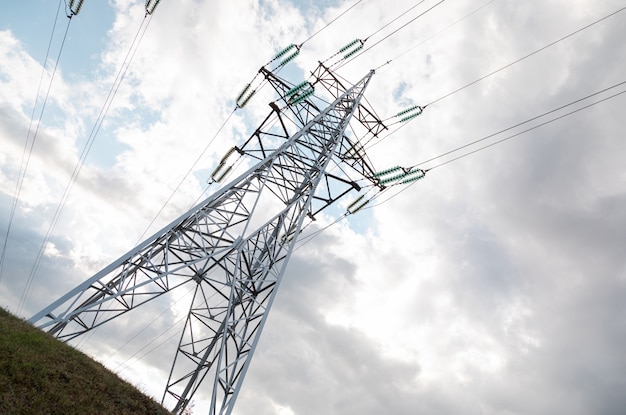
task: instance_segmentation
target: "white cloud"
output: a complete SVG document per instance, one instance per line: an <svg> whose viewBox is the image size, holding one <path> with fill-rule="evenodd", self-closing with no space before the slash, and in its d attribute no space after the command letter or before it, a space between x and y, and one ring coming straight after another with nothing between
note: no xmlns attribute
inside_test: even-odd
<svg viewBox="0 0 626 415"><path fill-rule="evenodd" d="M235 413L555 413L618 413L623 407L623 304L626 276L622 255L626 246L623 98L617 98L430 172L425 179L386 202L337 224L297 251L287 272L236 407ZM231 112L236 94L276 50L303 40L352 4L337 3L328 8L297 2L165 2L160 3L77 181L47 249L40 273L24 309L31 314L130 248ZM481 5L469 2L446 2L337 72L354 82L368 70L397 57L375 74L366 96L383 119L413 104L426 104L619 8L618 2L560 1L539 4L499 1L427 41L423 41ZM417 163L621 81L626 63L621 15L616 16L428 107L421 116L370 150L376 168ZM113 2L114 22L107 32L93 35L106 40L95 73L86 79L73 76L62 59L24 183L8 249L0 301L15 310L36 251L119 66L144 16L140 2ZM135 353L145 358L125 374L156 397L161 395L176 340L168 330L185 311L185 299L163 298L132 318L98 330L80 346L114 368ZM0 19L0 214L8 218L35 90L42 68ZM364 38L409 7L405 2L363 2L308 42L287 74L297 79L354 38ZM237 111L152 228L151 232L186 210L201 193L210 172L227 149L247 138L250 128L268 112L269 88L265 88L244 111ZM369 46L408 20L413 13L367 41ZM322 214L311 230L335 219ZM198 412L207 396L197 396ZM171 303L175 312L159 315ZM6 221L0 221L0 234L6 233Z"/></svg>

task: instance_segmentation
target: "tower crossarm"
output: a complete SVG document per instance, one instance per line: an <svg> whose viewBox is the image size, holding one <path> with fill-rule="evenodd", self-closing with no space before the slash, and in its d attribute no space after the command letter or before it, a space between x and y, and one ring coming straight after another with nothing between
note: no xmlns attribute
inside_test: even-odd
<svg viewBox="0 0 626 415"><path fill-rule="evenodd" d="M348 89L335 73L321 62L318 62L318 67L312 73L313 80L312 85L320 85L324 88L335 98L343 94ZM358 121L367 131L365 138L378 137L380 133L389 129L368 105L361 102L354 112L354 119Z"/></svg>
<svg viewBox="0 0 626 415"><path fill-rule="evenodd" d="M275 149L282 139L286 140L291 135L287 126L294 125L297 129L302 128L320 111L312 98L293 102L293 96L291 91L298 90L295 94L319 84L323 85L331 94L333 100L345 93L347 89L337 76L322 64L312 73L315 80L310 83L305 82L295 86L288 83L271 71L261 67L260 72L275 90L280 99L269 104L274 111L264 119L261 125L240 148L249 156L259 159ZM358 182L362 177L376 185L374 178L374 170L359 138L344 134L334 153L334 158L331 162L329 170L323 173L324 177L313 200L309 215L313 220L317 214L351 192L362 190ZM368 131L364 139L371 138L387 128L370 109L361 102L355 107L354 116L360 124L365 125ZM277 125L280 127L270 130L270 125Z"/></svg>

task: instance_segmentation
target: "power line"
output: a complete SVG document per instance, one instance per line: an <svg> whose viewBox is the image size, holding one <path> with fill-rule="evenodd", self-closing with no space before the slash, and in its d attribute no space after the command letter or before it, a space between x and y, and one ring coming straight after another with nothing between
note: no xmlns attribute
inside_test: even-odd
<svg viewBox="0 0 626 415"><path fill-rule="evenodd" d="M494 142L477 149L461 155L452 159L447 160L428 169L426 171L432 170L448 164L496 145L514 138L531 131L569 116L626 93L626 90L625 90L599 100L539 124L519 132L503 138ZM416 183L412 183L403 188L393 195L377 204L369 206L367 209L379 206L384 203L395 197ZM626 82L622 82L604 90L593 94L592 94L587 97L580 99L560 108L564 108L572 104L588 98L595 95L623 84ZM536 119L543 116L558 110L557 108L532 119ZM449 154L459 149L456 149L443 154ZM506 131L515 127L511 127L501 131ZM517 124L521 125L529 121L527 121ZM485 138L474 141L477 142L481 141ZM436 157L428 160L433 160L439 157ZM467 147L467 145L460 147L462 148ZM426 161L418 164L424 164ZM494 135L493 133L490 137Z"/></svg>
<svg viewBox="0 0 626 415"><path fill-rule="evenodd" d="M509 127L476 140L427 160L420 162L412 167L416 167L427 163L458 151L508 131L558 111L598 95L620 86L626 84L626 81L623 81L603 89L576 100L569 103L543 113Z"/></svg>
<svg viewBox="0 0 626 415"><path fill-rule="evenodd" d="M330 65L331 67L338 64L343 61L344 61L358 52L363 48L365 43L371 38L402 17L421 4L427 0L422 0L403 12L363 39L357 39L347 45L343 47L336 53L325 60L324 63L338 56L343 55L339 60L335 62Z"/></svg>
<svg viewBox="0 0 626 415"><path fill-rule="evenodd" d="M365 49L347 61L344 60L336 69L339 69L358 57L362 55L393 35L407 26L413 22L438 6L446 0L440 0L440 1L416 16L401 26L397 29L390 33L374 44ZM416 6L424 2L424 0L416 5ZM403 13L404 15L412 8Z"/></svg>
<svg viewBox="0 0 626 415"><path fill-rule="evenodd" d="M458 92L483 80L511 66L524 60L529 57L534 55L586 29L611 17L626 9L626 5L618 10L609 14L571 33L556 40L504 66L481 77L476 80L438 98L426 105L427 106L434 104Z"/></svg>
<svg viewBox="0 0 626 415"><path fill-rule="evenodd" d="M497 0L491 0L459 19L442 29L432 35L412 46L408 49L388 61L388 63L396 60L414 49L430 40L445 31L467 19L478 12L482 10L496 1Z"/></svg>
<svg viewBox="0 0 626 415"><path fill-rule="evenodd" d="M386 24L384 25L374 32L367 37L366 40L374 36L399 19L408 13L412 10L426 1L427 0L422 0L417 3L408 9Z"/></svg>
<svg viewBox="0 0 626 415"><path fill-rule="evenodd" d="M151 226L152 226L184 182L189 175L190 175L197 164L208 150L210 146L217 137L228 122L236 110L235 108L218 129L211 139L200 154L192 164L191 166L167 199L163 204L157 213L140 236L137 243L141 242Z"/></svg>
<svg viewBox="0 0 626 415"><path fill-rule="evenodd" d="M626 84L626 80L618 83L554 109L545 112L541 114L472 142L449 151L437 156L416 164L406 169L411 169L447 155L515 128L585 100ZM482 147L431 167L425 171L432 170L491 147L519 136L525 133L536 129L569 116L626 93L626 90L596 101L572 111L544 122L512 135L506 137ZM315 238L328 229L343 220L350 215L346 212L324 227L302 238L298 242L303 241L296 249L296 250L309 243ZM403 187L397 192L380 202L363 208L364 210L373 208L381 205L394 198L412 186L416 184L416 181ZM377 199L384 191L389 189L393 186L391 186L379 191L370 198L370 201Z"/></svg>
<svg viewBox="0 0 626 415"><path fill-rule="evenodd" d="M626 9L626 6L616 11L609 14L573 32L534 51L487 74L463 86L443 95L431 102L421 107L423 109L455 94L460 91L481 81L530 57L584 30ZM375 142L365 147L368 149L382 142L394 134L409 123L412 119L406 122L400 121L390 124L390 126L395 124L402 123L400 127L397 128ZM386 119L389 120L397 116L393 116ZM475 11L469 14L475 13Z"/></svg>
<svg viewBox="0 0 626 415"><path fill-rule="evenodd" d="M78 176L86 158L95 140L104 120L138 48L151 20L154 9L158 1L152 7L150 13L148 9L150 1L146 3L146 13L140 25L113 82L103 105L82 151L78 161L67 184L61 199L56 209L46 234L38 252L32 267L19 303L18 310L18 314L20 313L23 305L30 291L32 283L36 275L44 253L47 244L52 235L68 197ZM83 4L81 0L79 6Z"/></svg>
<svg viewBox="0 0 626 415"><path fill-rule="evenodd" d="M520 135L551 123L589 108L598 104L626 93L626 91L622 91L602 99L567 113L544 122L537 125L494 142L477 149L464 154L431 167L430 167L429 171L460 159L506 141L516 137Z"/></svg>
<svg viewBox="0 0 626 415"><path fill-rule="evenodd" d="M2 281L5 256L11 229L19 199L32 153L36 138L46 105L57 68L67 35L71 21L71 16L68 16L69 19L62 42L49 83L45 98L39 116L36 129L29 147L31 132L41 89L48 59L61 8L62 0L60 0L54 22L42 68L40 79L35 98L21 160L16 187L12 204L6 233L2 251L0 258L0 285Z"/></svg>
<svg viewBox="0 0 626 415"><path fill-rule="evenodd" d="M271 68L271 72L278 73L282 70L284 66L298 56L303 45L332 24L341 17L361 2L363 0L358 0L358 1L310 36L300 44L293 43L280 51L268 62L262 67L269 67L274 61L280 61L275 67ZM256 81L262 71L258 71L251 80L241 91L235 100L236 105L236 109L243 109L254 95L262 89L267 83L265 79L261 80L257 85Z"/></svg>
<svg viewBox="0 0 626 415"><path fill-rule="evenodd" d="M409 170L449 154L453 153L490 138L558 111L575 104L618 87L624 85L626 81L623 81L544 113L464 145L435 157L426 160L408 168ZM427 171L435 169L465 157L514 138L528 132L589 108L598 104L616 97L625 93L626 91L622 91L612 95L529 128L496 141L487 145L431 167ZM604 20L626 9L625 6L543 47L478 79L439 98L424 106L424 108L476 83L523 60ZM302 245L306 244L323 232L348 216L345 212L333 222L321 229L303 238L304 242ZM396 193L384 200L378 203L364 208L369 209L383 204L405 191L417 182L414 182L402 188ZM446 28L450 27L480 10L496 0L492 0ZM384 139L388 137L407 124L406 122L400 127L393 131L385 137L372 145L376 145ZM389 187L372 196L370 200L374 200L381 195L383 191L391 188Z"/></svg>
<svg viewBox="0 0 626 415"><path fill-rule="evenodd" d="M300 46L304 45L306 43L317 35L349 11L361 2L363 0L358 0L351 6L336 17L321 28L311 35L304 41L300 44Z"/></svg>

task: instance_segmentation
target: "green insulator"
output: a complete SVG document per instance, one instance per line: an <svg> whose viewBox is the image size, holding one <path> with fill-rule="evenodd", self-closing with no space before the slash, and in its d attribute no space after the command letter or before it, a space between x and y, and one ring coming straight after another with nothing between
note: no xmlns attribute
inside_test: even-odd
<svg viewBox="0 0 626 415"><path fill-rule="evenodd" d="M406 174L401 182L401 184L405 184L413 182L421 179L425 177L425 173L422 169L417 169Z"/></svg>
<svg viewBox="0 0 626 415"><path fill-rule="evenodd" d="M415 113L400 119L400 122L405 122L416 117L421 114L421 111L417 113Z"/></svg>
<svg viewBox="0 0 626 415"><path fill-rule="evenodd" d="M249 102L252 97L256 92L256 89L249 93L249 95L242 101L244 102L239 103L238 106L239 108L243 108Z"/></svg>
<svg viewBox="0 0 626 415"><path fill-rule="evenodd" d="M370 200L368 199L357 205L354 205L350 207L347 209L348 213L353 214L354 214L365 207L369 202Z"/></svg>
<svg viewBox="0 0 626 415"><path fill-rule="evenodd" d="M290 45L279 52L278 53L274 58L275 59L277 59L283 56L292 49L297 46L294 44L292 44Z"/></svg>
<svg viewBox="0 0 626 415"><path fill-rule="evenodd" d="M154 11L160 2L160 0L154 0L154 1L151 7L149 5L150 1L149 0L146 4L146 13L150 14L151 15Z"/></svg>
<svg viewBox="0 0 626 415"><path fill-rule="evenodd" d="M356 48L350 52L345 55L344 58L345 59L347 59L355 54L362 49L363 49L363 43Z"/></svg>
<svg viewBox="0 0 626 415"><path fill-rule="evenodd" d="M299 55L300 51L299 49L294 52L294 53L283 60L281 61L280 66L282 66L294 59L295 59L295 57Z"/></svg>
<svg viewBox="0 0 626 415"><path fill-rule="evenodd" d="M407 173L405 177L408 179L413 177L417 177L419 179L427 175L425 171L421 169L416 169L418 170L414 170Z"/></svg>
<svg viewBox="0 0 626 415"><path fill-rule="evenodd" d="M308 81L304 81L290 89L286 94L287 97L291 97L293 95L297 92L304 88L305 86L309 85L309 82Z"/></svg>
<svg viewBox="0 0 626 415"><path fill-rule="evenodd" d="M373 175L376 177L380 177L399 170L402 168L400 166L396 166L376 173Z"/></svg>
<svg viewBox="0 0 626 415"><path fill-rule="evenodd" d="M235 101L238 103L244 95L249 89L251 87L251 83L248 83L240 93L237 97Z"/></svg>
<svg viewBox="0 0 626 415"><path fill-rule="evenodd" d="M84 2L84 0L78 0L78 1L75 8L74 5L74 1L71 1L69 7L70 11L72 15L76 15L79 14L80 11Z"/></svg>
<svg viewBox="0 0 626 415"><path fill-rule="evenodd" d="M385 179L380 180L380 184L385 184L399 180L405 178L407 174L406 173L402 173Z"/></svg>
<svg viewBox="0 0 626 415"><path fill-rule="evenodd" d="M412 111L416 109L420 109L420 114L421 112L421 107L417 105L414 106L399 112L397 114L398 117Z"/></svg>
<svg viewBox="0 0 626 415"><path fill-rule="evenodd" d="M294 97L295 98L291 104L294 105L300 103L308 98L314 94L314 89L309 89L301 94Z"/></svg>
<svg viewBox="0 0 626 415"><path fill-rule="evenodd" d="M417 176L403 180L402 182L401 180L401 184L408 184L416 181L421 179L425 177L425 174L420 175L422 176Z"/></svg>
<svg viewBox="0 0 626 415"><path fill-rule="evenodd" d="M344 52L351 47L357 43L360 42L360 39L355 39L355 40L343 47L339 50L340 53Z"/></svg>
<svg viewBox="0 0 626 415"><path fill-rule="evenodd" d="M426 173L423 170L419 169L414 169L416 170L412 170L406 173L405 176L411 176L417 174L422 175Z"/></svg>
<svg viewBox="0 0 626 415"><path fill-rule="evenodd" d="M360 195L358 198L349 205L348 204L347 210L350 211L350 209L360 202L364 197L364 195Z"/></svg>
<svg viewBox="0 0 626 415"><path fill-rule="evenodd" d="M232 166L228 166L218 177L214 177L212 176L215 181L219 183L220 182L224 179L227 174L232 170L233 166L231 165Z"/></svg>

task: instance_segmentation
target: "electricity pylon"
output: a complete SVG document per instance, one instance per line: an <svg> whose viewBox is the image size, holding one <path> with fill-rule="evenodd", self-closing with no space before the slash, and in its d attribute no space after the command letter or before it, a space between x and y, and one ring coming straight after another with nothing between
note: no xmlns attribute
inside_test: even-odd
<svg viewBox="0 0 626 415"><path fill-rule="evenodd" d="M334 101L321 111L309 99L309 87L292 87L262 67L261 72L282 98L283 108L271 102L272 111L241 149L236 147L224 157L212 177L220 181L232 167L227 160L234 151L251 156L255 164L204 201L31 318L30 322L60 339L68 341L182 285L195 284L193 298L168 379L163 399L165 405L174 401L173 413L182 413L201 385L211 396L210 414L227 414L231 412L287 264L304 221L351 190L360 188L355 182L341 178L328 172L329 163L334 156L365 177L373 178L373 172L355 141L347 137L346 128L353 115L373 133L385 126L373 120L371 111L364 111L360 101L374 71L370 72L352 87L344 88L321 64L315 80L335 92ZM290 134L282 117L287 108L300 131ZM243 149L254 140L261 144L248 150Z"/></svg>

